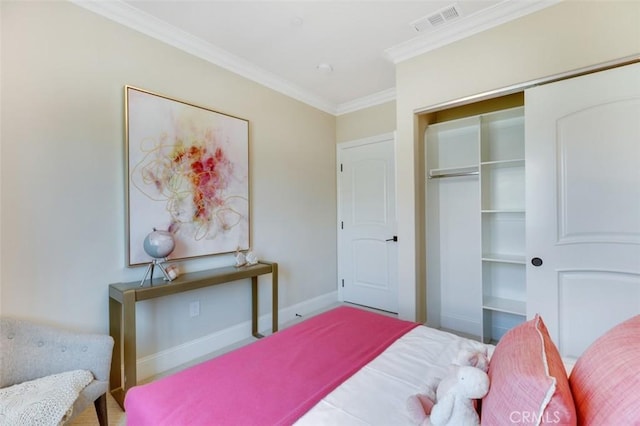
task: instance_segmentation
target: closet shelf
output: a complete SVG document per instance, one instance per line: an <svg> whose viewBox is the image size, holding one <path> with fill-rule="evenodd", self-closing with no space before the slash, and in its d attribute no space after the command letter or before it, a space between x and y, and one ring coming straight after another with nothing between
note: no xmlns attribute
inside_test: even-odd
<svg viewBox="0 0 640 426"><path fill-rule="evenodd" d="M501 298L490 296L485 296L483 303L483 309L488 310L507 313L512 314L526 316L526 302L518 300Z"/></svg>
<svg viewBox="0 0 640 426"><path fill-rule="evenodd" d="M502 213L525 213L525 209L484 209L480 211L483 213L491 214Z"/></svg>
<svg viewBox="0 0 640 426"><path fill-rule="evenodd" d="M508 160L503 160L491 161L481 162L481 166L484 166L494 168L518 167L525 166L525 159L510 159Z"/></svg>
<svg viewBox="0 0 640 426"><path fill-rule="evenodd" d="M466 176L479 175L479 167L474 165L472 166L454 167L448 168L430 169L428 176L429 179L444 178Z"/></svg>
<svg viewBox="0 0 640 426"><path fill-rule="evenodd" d="M526 264L526 259L524 255L515 255L505 254L491 253L487 253L482 255L482 261L489 262L507 263L518 264Z"/></svg>

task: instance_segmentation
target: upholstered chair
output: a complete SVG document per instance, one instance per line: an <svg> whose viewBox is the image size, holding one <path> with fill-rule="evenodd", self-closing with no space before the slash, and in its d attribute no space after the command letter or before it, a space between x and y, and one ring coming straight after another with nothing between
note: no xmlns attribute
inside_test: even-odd
<svg viewBox="0 0 640 426"><path fill-rule="evenodd" d="M79 414L93 402L100 426L108 426L107 407L107 396L110 367L114 342L110 335L93 334L72 332L55 327L18 319L4 317L0 319L0 388L6 388L13 385L61 373L77 370L89 370L94 378L80 393L74 404L69 420Z"/></svg>

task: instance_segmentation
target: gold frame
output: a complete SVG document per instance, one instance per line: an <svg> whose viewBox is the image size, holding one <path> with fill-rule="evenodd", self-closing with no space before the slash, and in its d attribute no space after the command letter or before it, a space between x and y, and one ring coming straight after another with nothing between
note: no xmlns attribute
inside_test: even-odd
<svg viewBox="0 0 640 426"><path fill-rule="evenodd" d="M246 250L250 248L249 132L248 120L129 85L124 88L125 106L126 258L128 267L147 264L153 260L143 250L144 237L156 228L171 231L177 244L169 259L178 260Z"/></svg>

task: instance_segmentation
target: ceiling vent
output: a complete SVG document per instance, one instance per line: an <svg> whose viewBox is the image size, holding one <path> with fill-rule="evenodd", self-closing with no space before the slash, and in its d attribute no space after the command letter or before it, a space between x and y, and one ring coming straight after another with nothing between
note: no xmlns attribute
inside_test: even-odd
<svg viewBox="0 0 640 426"><path fill-rule="evenodd" d="M430 28L434 28L444 24L452 20L456 19L461 16L456 6L457 5L451 5L436 12L430 15L421 18L414 21L409 24L411 26L418 32L420 32Z"/></svg>

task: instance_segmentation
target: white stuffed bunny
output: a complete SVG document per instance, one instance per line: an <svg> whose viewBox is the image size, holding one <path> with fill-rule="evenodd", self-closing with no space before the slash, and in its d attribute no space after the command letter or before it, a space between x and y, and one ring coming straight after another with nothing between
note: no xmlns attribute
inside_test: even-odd
<svg viewBox="0 0 640 426"><path fill-rule="evenodd" d="M429 415L433 413L435 406L442 401L440 405L440 414L436 415L436 418L441 415L444 408L449 401L445 397L449 392L459 387L459 381L458 372L464 367L475 369L485 374L488 371L489 361L487 354L487 347L479 343L475 344L470 344L466 347L460 349L457 355L454 359L449 367L447 374L442 379L434 378L428 381L425 393L413 395L407 400L407 407L410 416L416 423L424 426L434 424L438 424L429 419ZM470 400L471 405L475 408L475 401ZM443 423L453 425L456 423Z"/></svg>
<svg viewBox="0 0 640 426"><path fill-rule="evenodd" d="M449 390L431 406L431 400L423 395L412 396L407 402L407 407L412 418L422 426L480 426L480 420L475 405L475 400L483 397L487 394L489 387L489 377L483 370L470 366L463 366L451 372L445 379L454 378Z"/></svg>
<svg viewBox="0 0 640 426"><path fill-rule="evenodd" d="M434 401L438 400L447 393L450 388L455 384L457 380L454 373L462 366L469 366L478 368L484 372L488 372L489 362L487 354L487 347L483 345L471 348L465 348L460 350L455 358L449 368L449 372L437 385L435 393L436 398Z"/></svg>
<svg viewBox="0 0 640 426"><path fill-rule="evenodd" d="M485 396L489 389L489 377L485 372L477 368L468 366L461 366L456 373L456 382L443 397L439 399L433 407L427 424L435 426L480 426L480 419L475 407L474 400L479 399Z"/></svg>

